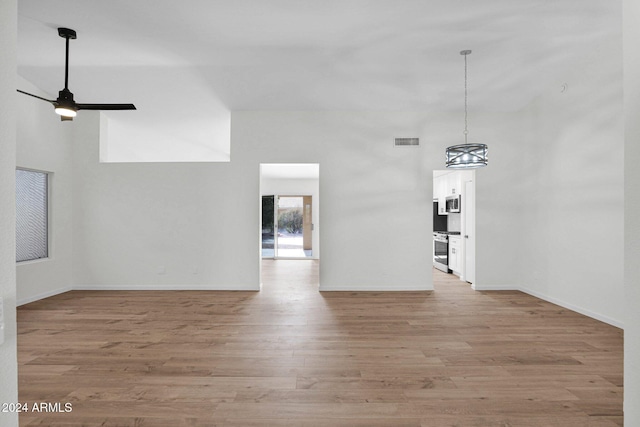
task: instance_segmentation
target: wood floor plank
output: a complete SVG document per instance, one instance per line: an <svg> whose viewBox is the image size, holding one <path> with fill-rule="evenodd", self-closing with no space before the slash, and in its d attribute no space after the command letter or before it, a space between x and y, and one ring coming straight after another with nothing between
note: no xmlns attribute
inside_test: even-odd
<svg viewBox="0 0 640 427"><path fill-rule="evenodd" d="M263 261L263 286L261 292L163 291L73 291L22 306L18 310L19 398L25 402L69 402L74 406L71 413L21 413L20 426L187 427L235 426L462 427L621 427L622 420L622 330L516 291L476 292L455 277L434 270L435 292L318 292L318 261Z"/></svg>
<svg viewBox="0 0 640 427"><path fill-rule="evenodd" d="M428 418L422 419L421 427L559 427L623 427L617 420L579 416L572 417L536 416L514 416L510 415L500 416L465 416L457 415L455 416L432 416Z"/></svg>

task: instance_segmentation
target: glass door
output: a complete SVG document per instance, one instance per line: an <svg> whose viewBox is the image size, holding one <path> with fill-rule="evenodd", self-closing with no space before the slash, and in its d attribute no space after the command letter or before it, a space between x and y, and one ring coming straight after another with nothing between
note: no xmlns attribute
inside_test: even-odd
<svg viewBox="0 0 640 427"><path fill-rule="evenodd" d="M312 233L313 229L312 216L312 196L279 196L262 196L262 232L261 249L263 258L309 258L313 256Z"/></svg>
<svg viewBox="0 0 640 427"><path fill-rule="evenodd" d="M274 210L275 202L275 196L271 195L272 196L262 196L262 218L261 249L263 258L273 258L276 256L275 251L275 240L276 236L275 229L275 214Z"/></svg>
<svg viewBox="0 0 640 427"><path fill-rule="evenodd" d="M303 232L303 198L300 196L279 196L277 200L277 243L276 248L278 257L295 258L305 258Z"/></svg>

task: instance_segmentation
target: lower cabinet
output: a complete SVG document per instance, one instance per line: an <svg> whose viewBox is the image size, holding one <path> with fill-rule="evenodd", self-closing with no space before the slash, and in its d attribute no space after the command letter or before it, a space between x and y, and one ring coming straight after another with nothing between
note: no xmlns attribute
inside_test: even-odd
<svg viewBox="0 0 640 427"><path fill-rule="evenodd" d="M449 236L449 244L448 263L449 269L456 273L460 274L462 266L463 261L462 254L462 241L461 237L457 236Z"/></svg>

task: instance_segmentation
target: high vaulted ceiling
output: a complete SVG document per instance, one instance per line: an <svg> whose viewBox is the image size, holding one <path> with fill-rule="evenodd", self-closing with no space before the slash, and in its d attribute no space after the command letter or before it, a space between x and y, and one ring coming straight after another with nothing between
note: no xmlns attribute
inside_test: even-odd
<svg viewBox="0 0 640 427"><path fill-rule="evenodd" d="M163 0L23 0L19 1L18 73L38 87L55 95L63 85L64 40L58 37L56 27L65 26L76 30L79 38L71 42L70 88L79 102L134 102L142 110L170 106L175 120L197 125L220 110L461 110L464 102L464 60L459 50L472 49L469 61L469 110L512 111L522 108L544 89L561 84L589 61L591 52L610 39L621 37L621 5L611 0L186 0L182 2ZM154 122L154 115L138 115L141 124Z"/></svg>

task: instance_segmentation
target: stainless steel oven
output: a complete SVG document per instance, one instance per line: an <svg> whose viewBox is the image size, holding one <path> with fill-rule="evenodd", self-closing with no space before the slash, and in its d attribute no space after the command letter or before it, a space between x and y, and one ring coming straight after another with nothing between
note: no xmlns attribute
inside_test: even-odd
<svg viewBox="0 0 640 427"><path fill-rule="evenodd" d="M444 233L433 233L434 251L434 259L433 263L434 267L444 272L449 273L450 271L448 267L448 235Z"/></svg>

